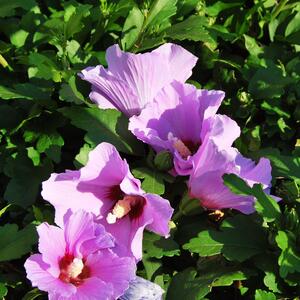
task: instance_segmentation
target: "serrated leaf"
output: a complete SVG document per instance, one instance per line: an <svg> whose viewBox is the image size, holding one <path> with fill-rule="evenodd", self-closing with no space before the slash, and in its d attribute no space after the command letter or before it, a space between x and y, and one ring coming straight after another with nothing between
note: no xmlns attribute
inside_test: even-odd
<svg viewBox="0 0 300 300"><path fill-rule="evenodd" d="M173 39L178 40L188 40L205 42L210 43L214 43L214 41L210 34L205 28L205 26L209 24L207 24L207 19L201 16L192 16L190 17L184 21L176 24L170 27L166 32L167 36Z"/></svg>
<svg viewBox="0 0 300 300"><path fill-rule="evenodd" d="M273 293L262 290L256 290L255 295L255 300L275 300L277 299L275 295L274 293L273 295Z"/></svg>
<svg viewBox="0 0 300 300"><path fill-rule="evenodd" d="M300 272L300 255L297 254L295 248L295 242L286 232L282 231L278 231L278 233L275 239L279 247L282 251L279 257L278 262L280 267L279 271L281 277L286 278L289 273Z"/></svg>
<svg viewBox="0 0 300 300"><path fill-rule="evenodd" d="M132 170L133 175L138 178L143 179L144 179L142 183L142 187L146 192L160 195L164 194L165 190L164 182L163 180L164 176L160 173L155 170L146 168L137 168Z"/></svg>
<svg viewBox="0 0 300 300"><path fill-rule="evenodd" d="M236 268L217 265L214 262L211 267L208 263L208 267L200 271L197 277L197 271L191 268L185 270L176 274L173 278L168 289L166 299L169 300L179 300L183 299L196 300L200 300L209 293L214 286L229 286L236 280L242 280L246 279L251 273L247 271L241 271Z"/></svg>
<svg viewBox="0 0 300 300"><path fill-rule="evenodd" d="M241 262L259 253L264 252L267 245L266 237L265 233L260 226L253 222L247 217L242 215L238 215L232 218L228 219L222 222L221 231L209 230L203 231L198 234L198 237L191 239L188 244L183 245L183 248L193 253L197 253L201 256L211 256L222 253L228 260L235 260Z"/></svg>
<svg viewBox="0 0 300 300"><path fill-rule="evenodd" d="M70 119L72 124L77 127L86 131L85 139L90 145L95 146L102 142L108 142L114 145L119 151L135 155L142 155L144 150L142 144L138 142L128 129L128 119L119 111L112 109L102 110L97 107L90 108L74 107L66 108L68 107L59 110L63 115Z"/></svg>
<svg viewBox="0 0 300 300"><path fill-rule="evenodd" d="M34 225L27 225L23 230L18 231L18 226L15 224L7 224L4 226L0 227L0 237L1 235L0 244L0 261L7 261L19 258L31 250L32 245L36 243L37 237L36 230Z"/></svg>
<svg viewBox="0 0 300 300"><path fill-rule="evenodd" d="M152 257L160 259L161 258L165 256L171 257L174 256L180 255L180 251L179 246L172 238L172 237L167 238L167 239L156 234L148 232L144 232L143 243L143 251L146 252L148 257Z"/></svg>
<svg viewBox="0 0 300 300"><path fill-rule="evenodd" d="M7 186L5 191L4 198L6 200L11 204L15 204L25 208L29 206L34 203L38 194L40 185L41 182L49 177L52 170L52 164L48 160L42 165L36 168L32 163L32 161L28 158L26 154L20 152L15 159L10 160L6 167L6 174L12 178L9 182Z"/></svg>

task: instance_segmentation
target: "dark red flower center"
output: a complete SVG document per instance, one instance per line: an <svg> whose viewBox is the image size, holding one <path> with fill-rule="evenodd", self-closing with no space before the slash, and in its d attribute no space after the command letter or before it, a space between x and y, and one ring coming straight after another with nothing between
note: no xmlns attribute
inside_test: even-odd
<svg viewBox="0 0 300 300"><path fill-rule="evenodd" d="M90 277L90 271L89 267L85 265L85 260L83 259L76 258L71 254L66 253L65 256L60 259L59 264L60 272L59 279L63 281L63 282L70 283L76 286L78 286L83 283L83 282L86 278Z"/></svg>

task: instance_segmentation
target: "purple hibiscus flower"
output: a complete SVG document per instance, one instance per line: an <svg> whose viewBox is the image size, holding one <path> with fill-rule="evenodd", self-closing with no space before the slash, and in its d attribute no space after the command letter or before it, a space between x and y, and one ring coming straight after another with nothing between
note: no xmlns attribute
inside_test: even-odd
<svg viewBox="0 0 300 300"><path fill-rule="evenodd" d="M95 214L99 222L115 237L119 252L123 255L128 255L133 254L138 261L142 256L142 238L144 228L166 237L169 235L169 228L168 223L172 215L173 211L168 201L157 195L145 193L141 188L140 181L134 178L129 169L127 162L121 158L115 147L107 143L102 143L89 153L89 159L86 166L77 171L67 171L61 174L52 174L50 178L43 183L42 197L49 202L55 207L56 213L55 219L58 224L62 224L62 219L67 210L70 209L74 212L81 209Z"/></svg>
<svg viewBox="0 0 300 300"><path fill-rule="evenodd" d="M156 97L154 102L150 103L144 108L139 116L132 116L130 119L129 128L136 137L144 142L149 144L158 152L165 150L170 151L174 157L174 167L177 174L182 175L188 175L192 172L194 164L194 155L203 148L207 139L214 140L220 149L225 149L231 146L233 142L240 134L240 130L236 122L225 116L215 114L220 105L224 97L224 92L214 90L210 91L204 90L198 90L194 86L174 81L173 83L163 89Z"/></svg>
<svg viewBox="0 0 300 300"><path fill-rule="evenodd" d="M111 235L106 232L103 226L94 222L94 216L90 213L79 211L74 214L68 212L64 218L63 227L61 228L44 223L38 226L39 242L39 248L40 254L35 254L31 256L26 260L25 265L27 276L31 281L33 286L37 286L41 290L48 292L50 300L78 300L82 299L97 300L113 300L124 294L135 276L136 267L134 259L129 257L119 257L114 251L114 241Z"/></svg>
<svg viewBox="0 0 300 300"><path fill-rule="evenodd" d="M269 192L271 183L271 168L270 161L265 158L261 158L258 164L249 159L245 158L234 148L220 151L211 140L203 149L204 150L196 154L194 159L195 167L193 172L190 176L188 184L191 196L200 200L200 205L208 209L213 210L228 208L232 208L241 211L242 213L249 214L255 212L254 205L255 198L251 196L246 196L236 195L231 192L229 188L224 185L222 177L225 174L232 173L237 175L247 182L251 187L256 183L262 184L265 192ZM276 201L281 200L273 196Z"/></svg>
<svg viewBox="0 0 300 300"><path fill-rule="evenodd" d="M106 52L106 58L108 65L107 69L100 65L95 67L89 67L83 70L78 76L92 84L92 91L90 94L90 99L98 104L99 108L115 108L121 111L128 116L139 114L141 110L147 103L151 102L161 89L170 83L174 80L184 82L192 75L191 71L197 60L195 56L178 45L168 43L161 46L154 51L142 54L134 54L121 51L118 45L114 45L108 48Z"/></svg>

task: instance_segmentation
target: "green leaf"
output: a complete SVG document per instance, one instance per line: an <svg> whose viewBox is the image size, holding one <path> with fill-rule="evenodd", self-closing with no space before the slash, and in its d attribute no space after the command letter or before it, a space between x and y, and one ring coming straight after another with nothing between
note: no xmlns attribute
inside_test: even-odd
<svg viewBox="0 0 300 300"><path fill-rule="evenodd" d="M270 196L264 193L264 192L260 184L255 184L252 188L247 185L247 183L237 176L233 174L225 174L223 177L225 185L230 188L233 193L240 195L246 195L244 196L251 195L256 198L255 207L257 211L267 223L268 222L279 221L281 214L280 208L276 201Z"/></svg>
<svg viewBox="0 0 300 300"><path fill-rule="evenodd" d="M212 5L205 8L206 11L208 15L214 17L218 16L219 13L227 9L235 7L239 7L244 3L242 2L238 2L228 3L220 1L217 1Z"/></svg>
<svg viewBox="0 0 300 300"><path fill-rule="evenodd" d="M87 4L85 5L79 5L76 9L76 10L71 16L68 20L65 29L66 39L68 39L78 32L81 31L84 25L82 21L83 18L87 17L90 13L89 11L92 6Z"/></svg>
<svg viewBox="0 0 300 300"><path fill-rule="evenodd" d="M237 216L227 219L221 224L221 231L209 230L203 231L198 234L198 237L191 239L188 244L183 245L183 248L193 253L199 253L200 256L211 256L222 253L228 260L235 260L241 262L259 253L264 252L267 245L265 233L260 226L247 217L242 215L237 215Z"/></svg>
<svg viewBox="0 0 300 300"><path fill-rule="evenodd" d="M245 181L234 174L226 174L223 176L224 184L228 187L229 187L231 191L235 194L240 195L250 195L252 194L252 190L251 188Z"/></svg>
<svg viewBox="0 0 300 300"><path fill-rule="evenodd" d="M85 144L80 148L80 152L76 155L74 163L75 167L79 169L80 168L87 164L88 159L88 155L89 153L92 149L90 145L89 144Z"/></svg>
<svg viewBox="0 0 300 300"><path fill-rule="evenodd" d="M201 16L190 16L190 17L182 22L176 24L169 28L166 32L167 36L173 39L178 40L188 40L206 42L210 43L214 43L214 41L210 34L205 28L208 24L206 18Z"/></svg>
<svg viewBox="0 0 300 300"><path fill-rule="evenodd" d="M19 29L10 35L10 39L12 44L18 48L23 47L21 46L25 46L24 45L29 34L30 33L22 29Z"/></svg>
<svg viewBox="0 0 300 300"><path fill-rule="evenodd" d="M277 202L270 196L264 193L264 192L261 185L257 184L255 184L252 189L252 193L256 198L255 206L256 210L263 218L266 222L272 222L276 220L279 221L281 214L280 208Z"/></svg>
<svg viewBox="0 0 300 300"><path fill-rule="evenodd" d="M25 99L31 99L23 95L12 89L8 88L4 86L0 86L0 98L5 99L3 100L18 99L22 98Z"/></svg>
<svg viewBox="0 0 300 300"><path fill-rule="evenodd" d="M289 36L299 31L300 31L300 12L299 10L288 24L285 30L285 37Z"/></svg>
<svg viewBox="0 0 300 300"><path fill-rule="evenodd" d="M123 36L121 40L122 47L124 50L128 50L132 48L137 40L141 32L144 20L144 16L138 7L133 7L126 19L124 25L122 33L123 33Z"/></svg>
<svg viewBox="0 0 300 300"><path fill-rule="evenodd" d="M102 142L108 142L114 145L119 151L135 155L142 155L144 150L142 144L128 131L128 119L119 111L112 109L103 110L96 107L91 108L73 107L66 107L59 110L63 115L70 119L73 125L86 131L85 141L94 147L95 146Z"/></svg>
<svg viewBox="0 0 300 300"><path fill-rule="evenodd" d="M40 163L40 153L33 147L28 147L27 149L27 153L28 157L32 160L34 166L38 166Z"/></svg>
<svg viewBox="0 0 300 300"><path fill-rule="evenodd" d="M277 299L275 295L274 293L273 295L273 293L262 290L256 290L255 295L255 300L275 300Z"/></svg>
<svg viewBox="0 0 300 300"><path fill-rule="evenodd" d="M9 205L7 205L3 208L0 210L0 217L4 214L11 205L10 203Z"/></svg>
<svg viewBox="0 0 300 300"><path fill-rule="evenodd" d="M45 180L49 177L52 170L52 165L48 159L40 167L35 167L25 153L20 152L15 159L12 159L7 163L5 171L8 176L12 178L9 182L5 191L4 198L11 204L15 204L25 208L33 204L35 201L39 191L40 183Z"/></svg>
<svg viewBox="0 0 300 300"><path fill-rule="evenodd" d="M20 8L20 7L24 9L28 10L35 6L36 6L36 1L32 0L25 0L27 1L19 0L12 0L10 1L0 0L0 17L4 17L13 16L15 13L15 9Z"/></svg>
<svg viewBox="0 0 300 300"><path fill-rule="evenodd" d="M272 166L272 175L275 177L284 177L294 179L298 182L300 182L300 157L294 156L296 157L290 156L282 155L278 149L271 148L267 148L258 152L257 155L262 156L263 156L270 159Z"/></svg>
<svg viewBox="0 0 300 300"><path fill-rule="evenodd" d="M157 154L156 155L154 159L154 164L156 168L160 171L168 171L172 169L173 167L173 155L168 151L162 151Z"/></svg>
<svg viewBox="0 0 300 300"><path fill-rule="evenodd" d="M43 294L36 288L26 293L24 297L23 296L22 300L33 300L37 298Z"/></svg>
<svg viewBox="0 0 300 300"><path fill-rule="evenodd" d="M8 291L5 285L5 284L0 282L0 299L5 299L3 298L7 295Z"/></svg>
<svg viewBox="0 0 300 300"><path fill-rule="evenodd" d="M293 81L289 77L284 76L282 70L273 63L266 68L262 68L258 69L254 75L250 80L248 88L251 94L255 97L259 99L268 98L278 98L283 95L285 87Z"/></svg>
<svg viewBox="0 0 300 300"><path fill-rule="evenodd" d="M279 248L282 250L280 255L278 261L280 268L279 272L281 277L286 278L289 273L300 272L300 257L296 251L296 247L294 239L284 231L278 231L276 238L275 238Z"/></svg>
<svg viewBox="0 0 300 300"><path fill-rule="evenodd" d="M159 259L152 258L147 256L147 254L144 254L142 259L145 269L147 277L147 279L159 285L163 288L164 286L163 275L162 277L161 271L162 265L162 261Z"/></svg>
<svg viewBox="0 0 300 300"><path fill-rule="evenodd" d="M143 251L146 252L148 257L152 257L160 259L161 258L165 256L171 257L173 256L180 255L180 251L179 246L172 238L172 237L167 238L167 239L156 234L154 233L146 232L144 233L143 242Z"/></svg>
<svg viewBox="0 0 300 300"><path fill-rule="evenodd" d="M244 33L245 45L245 46L251 56L258 56L263 53L263 49L258 45L255 39L245 34Z"/></svg>
<svg viewBox="0 0 300 300"><path fill-rule="evenodd" d="M37 239L36 229L34 225L27 225L23 230L18 231L18 226L15 224L6 224L0 228L0 234L1 238L0 243L0 261L7 261L19 258L31 251L32 245L36 243Z"/></svg>
<svg viewBox="0 0 300 300"><path fill-rule="evenodd" d="M142 187L146 192L160 195L164 194L165 190L164 182L163 180L164 176L160 173L153 169L143 168L137 168L132 170L133 175L138 178L143 179L144 179L142 183Z"/></svg>
<svg viewBox="0 0 300 300"><path fill-rule="evenodd" d="M234 281L247 279L247 278L252 272L239 270L234 267L221 266L213 261L212 263L208 263L206 268L199 271L199 276L197 276L197 271L191 268L185 270L176 274L173 278L168 289L166 299L169 300L182 300L180 299L198 300L202 299L211 291L212 287L224 286L228 286L232 285Z"/></svg>
<svg viewBox="0 0 300 300"><path fill-rule="evenodd" d="M145 21L144 28L146 28L150 26L158 26L160 25L167 20L172 16L176 14L176 10L177 10L176 6L177 0L154 0Z"/></svg>
<svg viewBox="0 0 300 300"><path fill-rule="evenodd" d="M265 254L258 255L254 258L255 266L264 272L265 274L263 281L266 287L270 290L275 293L280 293L279 284L280 280L279 273L279 269L277 261L278 260L277 253L268 253L270 254L266 256Z"/></svg>
<svg viewBox="0 0 300 300"><path fill-rule="evenodd" d="M28 72L29 78L36 77L36 78L40 78L48 80L52 80L55 82L61 82L62 80L62 72L57 64L54 59L51 59L51 57L50 53L45 52L41 53L30 53L29 57L28 58L28 64L34 67L32 67L28 68Z"/></svg>
<svg viewBox="0 0 300 300"><path fill-rule="evenodd" d="M59 92L59 99L65 101L69 102L73 102L76 104L80 104L85 101L84 97L78 90L76 85L76 81L77 79L75 75L71 76L67 83L63 83Z"/></svg>

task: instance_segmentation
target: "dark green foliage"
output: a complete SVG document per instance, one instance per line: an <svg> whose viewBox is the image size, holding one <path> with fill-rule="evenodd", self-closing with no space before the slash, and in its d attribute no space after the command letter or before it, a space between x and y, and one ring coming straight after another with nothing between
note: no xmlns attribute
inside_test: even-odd
<svg viewBox="0 0 300 300"><path fill-rule="evenodd" d="M300 191L300 58L300 2L283 0L243 1L151 0L147 1L121 0L80 1L36 0L0 0L0 246L0 299L45 299L45 295L32 287L25 278L24 261L37 247L35 226L45 221L53 223L53 208L40 198L41 183L54 172L78 168L85 164L89 151L101 142L109 142L115 145L129 163L134 175L142 181L144 191L162 195L170 201L175 210L170 238L166 240L152 233L145 233L143 259L138 271L140 275L159 284L166 290L165 300L230 299L253 299L257 300L298 299L300 292ZM156 155L129 132L127 117L114 110L99 110L88 98L90 86L78 78L77 73L87 66L101 64L105 66L105 49L116 42L126 51L139 52L154 48L165 42L177 42L200 58L190 82L198 87L225 90L226 96L220 110L238 122L243 132L234 145L246 156L257 160L264 155L272 162L273 186L271 194L283 199L278 203L264 192L260 185L249 186L242 180L233 175L224 175L224 182L234 193L255 196L257 212L247 217L229 209L220 218L200 208L198 200L190 199L185 183L186 178L173 178L167 171L172 168L172 161L168 152Z"/></svg>

